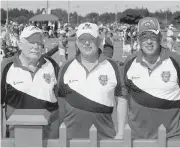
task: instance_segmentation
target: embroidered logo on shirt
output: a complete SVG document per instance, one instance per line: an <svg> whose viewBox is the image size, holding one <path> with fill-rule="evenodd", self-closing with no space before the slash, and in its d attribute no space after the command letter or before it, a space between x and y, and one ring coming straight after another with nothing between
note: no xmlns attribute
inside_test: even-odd
<svg viewBox="0 0 180 148"><path fill-rule="evenodd" d="M98 79L99 79L100 84L104 86L107 85L108 80L108 76L106 75L100 75Z"/></svg>
<svg viewBox="0 0 180 148"><path fill-rule="evenodd" d="M138 76L132 76L132 80L137 79L141 78Z"/></svg>
<svg viewBox="0 0 180 148"><path fill-rule="evenodd" d="M168 82L170 79L171 75L170 71L163 71L161 74L162 79L164 82Z"/></svg>
<svg viewBox="0 0 180 148"><path fill-rule="evenodd" d="M15 85L23 83L23 81L21 81L15 82L14 80L13 84Z"/></svg>
<svg viewBox="0 0 180 148"><path fill-rule="evenodd" d="M69 80L69 83L77 82L79 80Z"/></svg>
<svg viewBox="0 0 180 148"><path fill-rule="evenodd" d="M46 83L50 84L51 82L51 74L47 73L45 73L44 72L43 77L46 82Z"/></svg>

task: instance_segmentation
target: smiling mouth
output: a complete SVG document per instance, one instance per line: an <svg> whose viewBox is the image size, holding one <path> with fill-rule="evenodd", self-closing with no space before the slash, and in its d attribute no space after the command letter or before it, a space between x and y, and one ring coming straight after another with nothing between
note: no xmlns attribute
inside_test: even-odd
<svg viewBox="0 0 180 148"><path fill-rule="evenodd" d="M85 48L86 52L87 51L93 50L92 49L90 46L89 48Z"/></svg>
<svg viewBox="0 0 180 148"><path fill-rule="evenodd" d="M38 52L29 52L32 54L38 54Z"/></svg>
<svg viewBox="0 0 180 148"><path fill-rule="evenodd" d="M146 46L147 49L152 49L154 47L152 46Z"/></svg>

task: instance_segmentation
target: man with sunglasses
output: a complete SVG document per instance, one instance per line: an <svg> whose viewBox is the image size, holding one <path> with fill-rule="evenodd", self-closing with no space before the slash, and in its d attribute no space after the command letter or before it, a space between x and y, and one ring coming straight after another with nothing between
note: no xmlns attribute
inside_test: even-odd
<svg viewBox="0 0 180 148"><path fill-rule="evenodd" d="M43 56L44 50L43 45L43 41L44 37L42 31L38 28L34 26L30 26L25 28L22 32L20 36L20 40L18 45L19 51L14 57L11 62L7 63L2 71L1 88L1 103L5 108L5 115L7 120L11 115L15 109L46 109L50 112L51 116L49 121L49 125L44 126L43 130L44 138L57 138L58 136L59 123L58 110L58 105L55 92L57 84L57 78L59 67L53 59ZM6 137L13 137L14 135L13 131L15 126L7 126L7 130Z"/></svg>
<svg viewBox="0 0 180 148"><path fill-rule="evenodd" d="M75 138L89 138L89 131L93 123L97 129L98 135L98 139L114 138L116 134L117 138L122 138L123 134L123 130L125 122L126 117L127 103L126 99L123 99L122 94L126 95L122 86L121 72L117 63L110 59L104 56L100 48L101 40L99 36L98 29L97 25L92 23L84 23L80 24L76 32L77 37L76 42L77 51L75 59L69 61L63 65L59 74L58 81L59 95L65 99L65 117L64 121L67 127L67 133L68 139ZM118 132L116 133L113 121L111 116L113 111L113 107L117 105L118 128Z"/></svg>
<svg viewBox="0 0 180 148"><path fill-rule="evenodd" d="M180 73L180 56L164 48L160 45L162 37L158 20L155 18L147 17L140 20L138 24L138 37L140 46L140 50L137 54L130 57L129 56L124 65L124 74L125 84L129 91L130 96L128 102L129 100L129 124L131 128L133 138L136 139L137 138L154 139L158 137L158 127L162 124L165 126L167 134L167 138L180 138Z"/></svg>

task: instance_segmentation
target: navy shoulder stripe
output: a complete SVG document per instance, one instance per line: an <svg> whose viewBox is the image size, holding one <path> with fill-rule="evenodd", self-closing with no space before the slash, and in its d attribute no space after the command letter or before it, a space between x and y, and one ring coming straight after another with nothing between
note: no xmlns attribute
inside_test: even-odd
<svg viewBox="0 0 180 148"><path fill-rule="evenodd" d="M114 68L117 81L117 83L114 94L116 96L121 96L122 94L122 82L123 84L121 77L122 79L122 73L120 69L120 67L118 63L119 62L117 62L113 60L108 58L107 60L110 62L113 67Z"/></svg>
<svg viewBox="0 0 180 148"><path fill-rule="evenodd" d="M178 79L178 83L180 87L180 66L176 60L172 57L170 57L171 60L177 72Z"/></svg>
<svg viewBox="0 0 180 148"><path fill-rule="evenodd" d="M59 72L58 77L58 88L59 92L58 93L60 97L62 97L66 94L64 94L65 89L64 88L65 86L63 78L64 78L64 75L66 71L69 66L74 60L75 59L70 59L72 60L69 60L62 65Z"/></svg>
<svg viewBox="0 0 180 148"><path fill-rule="evenodd" d="M51 62L54 68L55 72L56 79L58 79L58 75L60 68L59 66L56 62L56 61L49 57L44 57L47 59Z"/></svg>
<svg viewBox="0 0 180 148"><path fill-rule="evenodd" d="M11 62L7 64L6 65L2 71L1 80L1 104L4 104L5 103L6 89L6 80L7 74L9 70L9 69L13 63L14 62Z"/></svg>

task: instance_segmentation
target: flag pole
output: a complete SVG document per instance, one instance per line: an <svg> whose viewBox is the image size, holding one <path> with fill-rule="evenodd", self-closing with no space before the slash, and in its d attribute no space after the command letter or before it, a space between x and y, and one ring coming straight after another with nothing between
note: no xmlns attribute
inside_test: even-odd
<svg viewBox="0 0 180 148"><path fill-rule="evenodd" d="M69 19L70 11L70 0L68 0L68 23L69 25L69 21L70 17Z"/></svg>
<svg viewBox="0 0 180 148"><path fill-rule="evenodd" d="M47 3L46 14L48 14L48 0L47 1Z"/></svg>
<svg viewBox="0 0 180 148"><path fill-rule="evenodd" d="M7 14L6 23L8 26L8 18L9 20L8 15L9 15L8 12L8 0L7 1Z"/></svg>

